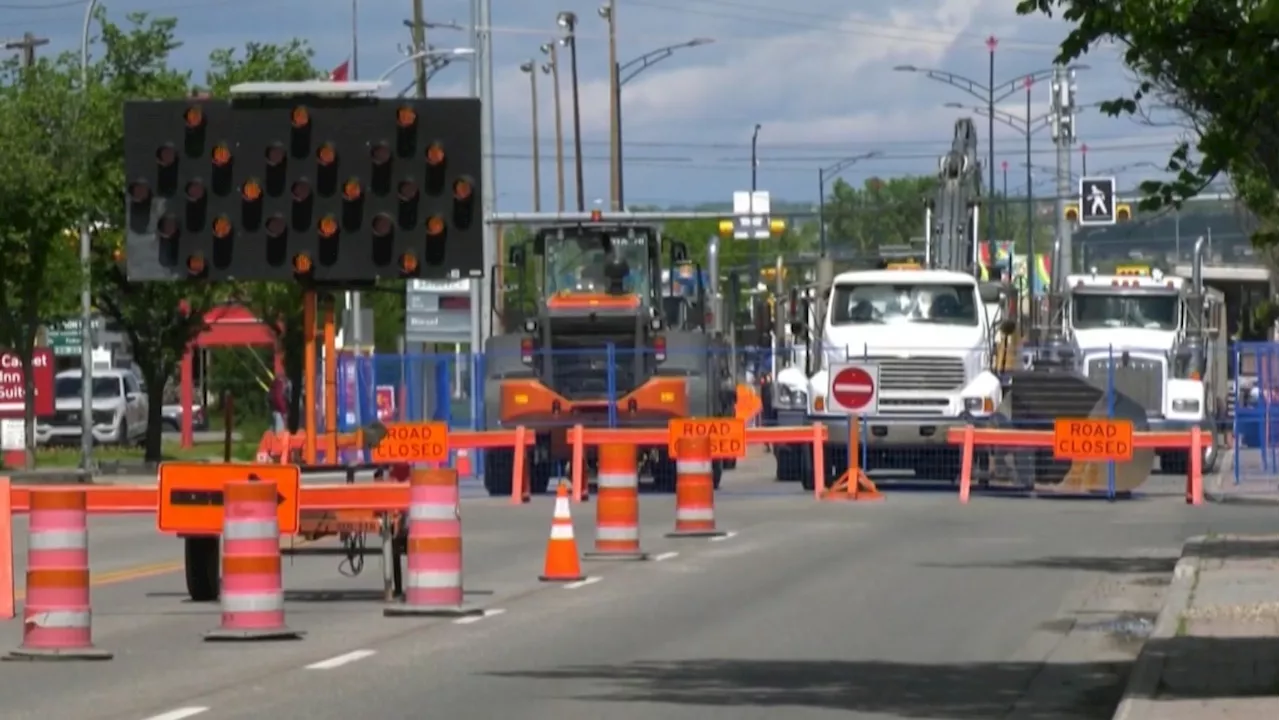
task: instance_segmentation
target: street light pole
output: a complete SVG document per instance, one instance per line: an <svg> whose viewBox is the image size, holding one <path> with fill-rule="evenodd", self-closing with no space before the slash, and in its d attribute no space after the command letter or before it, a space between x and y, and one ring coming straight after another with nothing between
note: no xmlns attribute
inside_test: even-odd
<svg viewBox="0 0 1280 720"><path fill-rule="evenodd" d="M585 213L585 193L583 167L579 83L576 48L576 27L578 19L575 13L568 11L561 11L557 17L557 23L565 32L561 42L568 47L570 54L575 156L575 171L577 210Z"/></svg>
<svg viewBox="0 0 1280 720"><path fill-rule="evenodd" d="M79 237L79 257L81 273L80 313L81 329L81 449L80 468L87 473L93 470L92 404L93 396L92 349L93 345L92 330L92 293L90 220L87 214L82 221ZM88 0L83 20L80 57L81 93L86 96L88 92L90 27L99 0ZM184 408L183 412L190 412L190 408Z"/></svg>
<svg viewBox="0 0 1280 720"><path fill-rule="evenodd" d="M531 59L520 66L521 71L527 73L530 78L531 110L532 149L533 181L533 212L541 212L540 159L540 151L537 84L536 80L539 69L537 63Z"/></svg>
<svg viewBox="0 0 1280 720"><path fill-rule="evenodd" d="M819 169L819 209L818 213L819 227L819 243L820 257L827 258L827 225L825 217L825 182L828 175L837 176L850 167L860 161L878 156L880 152L876 151L846 158L839 161L829 167Z"/></svg>
<svg viewBox="0 0 1280 720"><path fill-rule="evenodd" d="M758 161L757 157L758 139L762 126L759 124L755 124L752 136L751 145L751 189L753 192L757 190L757 175Z"/></svg>
<svg viewBox="0 0 1280 720"><path fill-rule="evenodd" d="M1054 70L1050 68L1036 71L1027 76L1022 76L998 83L994 81L994 59L995 49L998 43L994 37L989 37L987 43L990 59L990 83L983 84L968 78L947 71L907 65L894 66L894 71L918 73L935 80L959 89L973 96L985 105L984 114L998 118L997 104L1017 93L1021 88L1024 77L1036 81L1053 77ZM989 165L992 165L988 195L994 195L994 120L989 125ZM988 249L991 258L996 256L995 238L988 237Z"/></svg>
<svg viewBox="0 0 1280 720"><path fill-rule="evenodd" d="M988 192L989 196L994 196L995 177L994 142L995 76L995 52L998 45L998 39L993 35L988 37L986 43L989 53L988 98L988 106L993 112L988 115L988 169L989 173ZM995 249L996 235L995 215L993 206L986 209L988 233L989 257L993 265L997 256Z"/></svg>
<svg viewBox="0 0 1280 720"><path fill-rule="evenodd" d="M619 88L618 84L617 33L617 7L616 0L610 0L598 8L599 15L606 21L608 28L608 66L610 70L609 88L610 96L609 120L610 124L610 208L615 211L621 209L620 188L620 147L618 107Z"/></svg>
<svg viewBox="0 0 1280 720"><path fill-rule="evenodd" d="M625 63L614 63L612 72L614 78L612 84L614 91L612 101L614 109L615 125L617 140L617 196L619 209L625 209L624 180L625 175L621 91L622 87L642 72L660 61L670 57L678 50L712 43L715 40L708 38L695 38L686 42L667 46L648 52Z"/></svg>
<svg viewBox="0 0 1280 720"><path fill-rule="evenodd" d="M565 199L564 144L563 119L557 45L556 41L542 44L540 50L550 58L543 66L544 72L548 72L552 75L556 154L557 210L561 213L565 212Z"/></svg>

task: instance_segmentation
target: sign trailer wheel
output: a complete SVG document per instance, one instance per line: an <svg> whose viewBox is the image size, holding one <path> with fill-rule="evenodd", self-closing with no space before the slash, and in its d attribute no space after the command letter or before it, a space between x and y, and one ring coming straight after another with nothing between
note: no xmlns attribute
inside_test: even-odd
<svg viewBox="0 0 1280 720"><path fill-rule="evenodd" d="M183 538L186 582L189 596L193 602L211 602L218 599L220 592L220 538L216 536L190 536Z"/></svg>

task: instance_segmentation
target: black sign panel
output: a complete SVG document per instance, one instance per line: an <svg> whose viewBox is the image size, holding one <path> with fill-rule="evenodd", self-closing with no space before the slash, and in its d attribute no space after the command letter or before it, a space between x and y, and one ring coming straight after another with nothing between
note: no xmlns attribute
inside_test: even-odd
<svg viewBox="0 0 1280 720"><path fill-rule="evenodd" d="M480 103L473 99L387 99L336 97L274 97L240 101L199 100L132 102L125 105L126 267L130 281L217 280L279 281L292 279L328 284L363 283L389 278L458 278L483 276L480 127Z"/></svg>

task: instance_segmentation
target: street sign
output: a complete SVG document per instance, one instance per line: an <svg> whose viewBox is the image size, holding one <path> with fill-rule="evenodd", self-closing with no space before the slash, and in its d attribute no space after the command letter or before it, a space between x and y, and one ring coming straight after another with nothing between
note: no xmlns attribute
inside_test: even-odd
<svg viewBox="0 0 1280 720"><path fill-rule="evenodd" d="M0 417L24 417L25 407L25 379L20 357L15 353L0 349ZM54 395L55 375L53 355L49 349L36 347L33 351L32 364L35 389L34 409L37 417L53 416L55 410L55 400Z"/></svg>
<svg viewBox="0 0 1280 720"><path fill-rule="evenodd" d="M677 457L678 440L685 438L708 437L710 442L712 460L745 458L747 446L744 420L737 418L686 418L670 420L668 426L668 449L671 457Z"/></svg>
<svg viewBox="0 0 1280 720"><path fill-rule="evenodd" d="M733 196L733 238L738 239L768 240L771 236L771 223L770 219L771 205L769 191L734 191Z"/></svg>
<svg viewBox="0 0 1280 720"><path fill-rule="evenodd" d="M468 343L471 337L471 304L469 280L444 281L414 280L407 285L405 299L405 341L412 343Z"/></svg>
<svg viewBox="0 0 1280 720"><path fill-rule="evenodd" d="M1080 226L1103 226L1117 224L1117 205L1115 193L1115 177L1082 177L1079 182L1079 218L1078 222Z"/></svg>
<svg viewBox="0 0 1280 720"><path fill-rule="evenodd" d="M297 532L300 518L299 496L300 490L300 472L297 466L274 464L224 464L181 462L162 462L158 468L159 490L159 505L157 509L157 526L160 532L188 535L220 535L223 527L224 490L228 482L249 480L270 481L276 483L278 502L278 524L281 535Z"/></svg>
<svg viewBox="0 0 1280 720"><path fill-rule="evenodd" d="M372 450L372 461L379 464L394 463L437 462L448 462L448 428L444 422L420 422L418 423L385 423L386 434Z"/></svg>
<svg viewBox="0 0 1280 720"><path fill-rule="evenodd" d="M860 415L875 415L878 411L879 367L874 364L845 364L831 367L830 384L828 396L830 409L834 411Z"/></svg>
<svg viewBox="0 0 1280 720"><path fill-rule="evenodd" d="M1134 429L1132 421L1122 420L1083 418L1064 418L1055 420L1053 453L1055 459L1077 461L1108 461L1127 462L1132 460L1134 455L1133 438Z"/></svg>
<svg viewBox="0 0 1280 720"><path fill-rule="evenodd" d="M56 357L79 357L81 353L82 333L81 327L83 323L78 319L71 319L46 328L46 343ZM102 318L94 318L91 324L91 335L96 338L103 328Z"/></svg>

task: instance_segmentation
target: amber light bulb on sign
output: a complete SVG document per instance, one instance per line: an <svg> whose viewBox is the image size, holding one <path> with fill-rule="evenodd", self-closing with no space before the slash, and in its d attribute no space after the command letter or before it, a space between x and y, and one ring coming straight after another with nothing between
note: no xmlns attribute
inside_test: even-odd
<svg viewBox="0 0 1280 720"><path fill-rule="evenodd" d="M445 231L445 222L440 216L433 216L427 220L426 231L429 236L439 236Z"/></svg>
<svg viewBox="0 0 1280 720"><path fill-rule="evenodd" d="M352 178L344 182L342 193L344 200L351 201L359 200L362 194L362 189L358 179Z"/></svg>
<svg viewBox="0 0 1280 720"><path fill-rule="evenodd" d="M202 109L197 106L191 106L184 112L184 120L185 124L188 129L196 129L202 126L204 122L204 115Z"/></svg>
<svg viewBox="0 0 1280 720"><path fill-rule="evenodd" d="M396 117L398 126L403 129L407 129L413 126L417 120L416 112L412 108L405 106L398 108Z"/></svg>
<svg viewBox="0 0 1280 720"><path fill-rule="evenodd" d="M333 164L336 160L336 150L332 144L328 143L323 143L318 149L316 153L317 162L322 166L328 166Z"/></svg>
<svg viewBox="0 0 1280 720"><path fill-rule="evenodd" d="M453 188L454 198L460 201L464 201L471 198L473 189L471 183L465 179L460 179L455 181Z"/></svg>
<svg viewBox="0 0 1280 720"><path fill-rule="evenodd" d="M400 257L400 265L401 269L404 273L411 274L417 271L419 265L418 260L414 254L410 253L406 253Z"/></svg>
<svg viewBox="0 0 1280 720"><path fill-rule="evenodd" d="M294 256L292 263L294 271L299 274L306 274L311 272L313 265L311 258L306 253L300 253Z"/></svg>
<svg viewBox="0 0 1280 720"><path fill-rule="evenodd" d="M230 219L225 216L220 216L214 220L212 232L215 238L220 239L224 239L230 236L233 227Z"/></svg>
<svg viewBox="0 0 1280 720"><path fill-rule="evenodd" d="M220 144L215 147L212 153L212 160L215 166L222 167L230 164L232 158L232 154L229 148L225 145Z"/></svg>
<svg viewBox="0 0 1280 720"><path fill-rule="evenodd" d="M308 110L305 107L299 106L293 109L291 113L291 122L293 128L300 129L306 128L309 125L310 119Z"/></svg>
<svg viewBox="0 0 1280 720"><path fill-rule="evenodd" d="M331 216L325 216L319 221L318 228L319 235L323 238L330 238L337 234L338 230L338 222Z"/></svg>
<svg viewBox="0 0 1280 720"><path fill-rule="evenodd" d="M242 187L241 192L243 199L248 202L255 202L261 198L262 194L262 189L256 180L251 179L246 181Z"/></svg>
<svg viewBox="0 0 1280 720"><path fill-rule="evenodd" d="M426 160L429 165L433 166L437 166L443 163L445 159L445 154L442 146L437 143L432 143L428 148L426 154Z"/></svg>
<svg viewBox="0 0 1280 720"><path fill-rule="evenodd" d="M199 275L203 273L206 267L204 257L199 254L195 254L188 257L187 264L188 272L193 275Z"/></svg>

